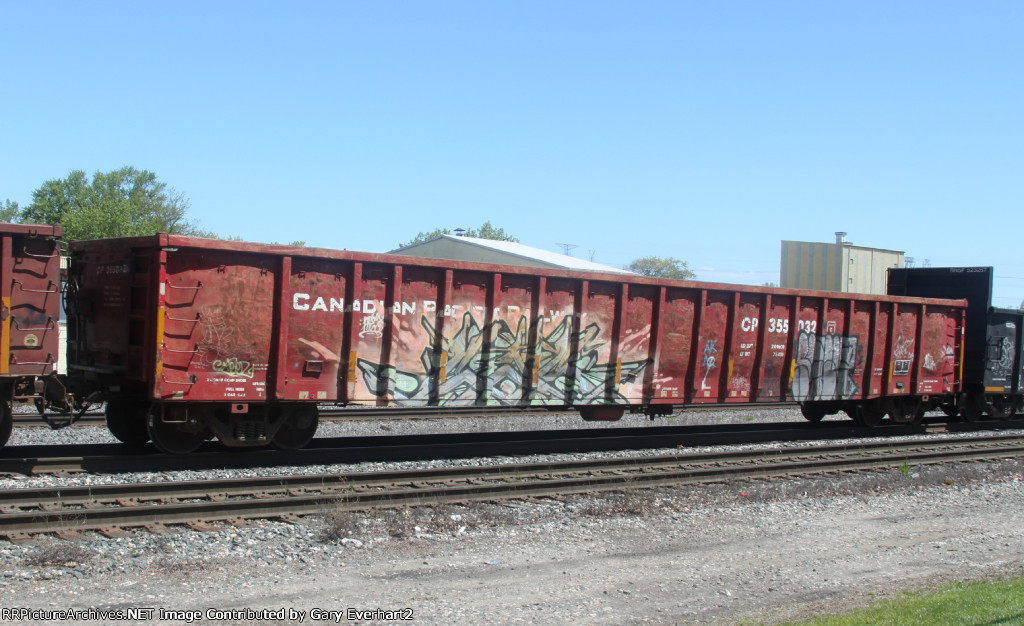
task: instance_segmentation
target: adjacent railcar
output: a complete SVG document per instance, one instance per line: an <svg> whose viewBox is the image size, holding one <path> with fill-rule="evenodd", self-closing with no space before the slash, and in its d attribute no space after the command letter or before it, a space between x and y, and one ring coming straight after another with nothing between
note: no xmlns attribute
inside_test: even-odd
<svg viewBox="0 0 1024 626"><path fill-rule="evenodd" d="M478 264L353 252L216 241L162 234L156 236L72 242L68 286L68 361L75 388L107 397L108 426L124 442L152 441L167 452L186 452L213 435L229 446L274 444L285 449L305 446L317 428L317 403L420 406L491 405L574 407L589 420L618 419L626 409L661 415L682 404L799 401L808 420L843 410L864 424L875 424L886 414L905 422L958 393L965 301L801 291Z"/></svg>
<svg viewBox="0 0 1024 626"><path fill-rule="evenodd" d="M57 241L62 234L61 226L21 224L0 224L0 286L4 287L0 304L0 392L2 399L0 410L0 446L6 443L12 431L11 407L14 402L34 401L49 397L57 407L67 408L64 387L55 375L59 356L60 284L60 250Z"/></svg>
<svg viewBox="0 0 1024 626"><path fill-rule="evenodd" d="M983 414L1002 419L1008 418L1024 406L1024 342L1021 337L1024 330L1024 310L994 308L991 304L993 289L993 267L946 267L942 268L903 268L890 270L888 280L888 294L946 298L959 297L968 300L965 327L965 354L961 392L955 399L955 403L944 407L949 416L959 415L966 421L978 420Z"/></svg>

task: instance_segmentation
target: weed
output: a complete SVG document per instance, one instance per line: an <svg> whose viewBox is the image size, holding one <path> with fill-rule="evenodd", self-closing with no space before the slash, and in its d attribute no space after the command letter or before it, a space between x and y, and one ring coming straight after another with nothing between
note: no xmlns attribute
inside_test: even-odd
<svg viewBox="0 0 1024 626"><path fill-rule="evenodd" d="M94 555L75 543L67 541L41 546L39 552L25 560L29 565L42 566L58 566L73 567L88 561Z"/></svg>
<svg viewBox="0 0 1024 626"><path fill-rule="evenodd" d="M350 537L358 531L360 527L360 517L356 512L341 510L330 510L322 514L322 526L320 534L320 539L322 543L331 543L339 541L344 538Z"/></svg>

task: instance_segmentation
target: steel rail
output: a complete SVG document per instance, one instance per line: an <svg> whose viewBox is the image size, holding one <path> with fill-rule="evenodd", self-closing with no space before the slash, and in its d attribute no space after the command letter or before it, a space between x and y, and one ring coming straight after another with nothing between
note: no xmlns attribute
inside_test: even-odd
<svg viewBox="0 0 1024 626"><path fill-rule="evenodd" d="M845 421L829 421L816 424L793 422L709 424L525 431L363 436L348 438L318 438L302 450L289 452L261 448L227 451L213 442L191 455L156 454L149 446L130 447L119 444L9 446L0 453L0 475L71 474L80 472L111 473L321 465L370 461L406 461L569 452L613 451L794 441L815 441L923 435L934 432L976 432L1020 429L1020 424L1004 421L952 425L930 421L918 426L889 425L883 428L864 428Z"/></svg>
<svg viewBox="0 0 1024 626"><path fill-rule="evenodd" d="M894 462L925 464L1002 459L1024 456L1024 435L1007 435L955 440L925 440L770 449L736 452L631 457L577 461L431 469L406 472L356 473L248 479L135 484L31 490L13 490L0 496L0 535L12 537L35 533L316 514L331 510L350 510L457 501L461 502L614 490L623 488L689 484L778 476L791 476L893 467Z"/></svg>
<svg viewBox="0 0 1024 626"><path fill-rule="evenodd" d="M497 432L367 436L349 438L318 438L304 449L290 452L257 448L227 452L215 444L210 444L195 453L184 455L155 454L148 446L130 447L118 444L11 446L0 452L0 474L66 474L78 472L123 472L264 467L294 465L302 466L389 460L415 460L561 452L603 451L749 443L772 441L817 440L918 435L931 431L931 426L865 429L846 422L827 422L816 424L778 422L706 425L656 426Z"/></svg>

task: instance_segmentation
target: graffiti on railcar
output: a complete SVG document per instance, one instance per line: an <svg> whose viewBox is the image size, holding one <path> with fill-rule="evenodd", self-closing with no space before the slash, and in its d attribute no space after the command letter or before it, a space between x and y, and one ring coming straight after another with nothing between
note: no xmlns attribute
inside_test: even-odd
<svg viewBox="0 0 1024 626"><path fill-rule="evenodd" d="M1012 338L1004 336L999 338L999 342L993 344L994 352L998 354L998 358L989 360L988 369L993 376L997 378L1004 378L1010 376L1013 372L1013 364L1015 355L1014 342Z"/></svg>
<svg viewBox="0 0 1024 626"><path fill-rule="evenodd" d="M801 329L797 336L795 347L792 393L795 400L824 400L845 399L853 397L860 391L854 375L854 370L861 356L858 337L831 333L821 335Z"/></svg>
<svg viewBox="0 0 1024 626"><path fill-rule="evenodd" d="M707 379L712 370L717 367L718 343L718 339L708 339L705 343L701 365L704 373L701 383L701 389L706 390L711 388L707 385Z"/></svg>
<svg viewBox="0 0 1024 626"><path fill-rule="evenodd" d="M622 385L638 380L648 363L648 359L618 363L601 362L599 356L601 328L594 322L579 331L576 342L577 356L573 361L571 336L574 316L566 315L549 330L544 328L545 318L538 319L536 366L536 381L527 379L531 362L529 320L525 315L520 316L514 329L505 319L496 320L488 327L482 327L470 312L465 312L458 330L449 338L442 336L425 315L420 320L426 341L420 357L421 371L412 371L363 359L356 360L366 388L377 397L445 404L484 401L495 404L544 403L559 404L624 403L628 400L615 389L616 371ZM439 344L443 358L436 358L432 347Z"/></svg>

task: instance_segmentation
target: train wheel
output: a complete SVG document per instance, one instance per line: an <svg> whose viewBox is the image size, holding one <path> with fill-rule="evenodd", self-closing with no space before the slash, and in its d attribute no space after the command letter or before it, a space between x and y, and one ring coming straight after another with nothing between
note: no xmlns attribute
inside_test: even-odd
<svg viewBox="0 0 1024 626"><path fill-rule="evenodd" d="M807 421L814 423L821 422L826 413L824 409L817 405L806 404L802 404L800 408L803 416Z"/></svg>
<svg viewBox="0 0 1024 626"><path fill-rule="evenodd" d="M113 436L123 443L131 445L140 445L150 441L150 436L147 425L146 416L148 412L148 406L144 403L131 402L120 400L111 400L106 403L105 415L107 427Z"/></svg>
<svg viewBox="0 0 1024 626"><path fill-rule="evenodd" d="M855 421L860 425L867 427L875 427L880 424L885 415L885 411L879 402L873 401L867 401L857 406Z"/></svg>
<svg viewBox="0 0 1024 626"><path fill-rule="evenodd" d="M3 401L5 402L0 402L0 447L6 444L12 434L13 426L13 419L11 406L9 402Z"/></svg>
<svg viewBox="0 0 1024 626"><path fill-rule="evenodd" d="M986 404L985 412L992 417L1002 420L1007 420L1014 416L1015 410L1015 403L1012 397L1006 396L993 396Z"/></svg>
<svg viewBox="0 0 1024 626"><path fill-rule="evenodd" d="M915 400L909 400L891 399L886 411L894 423L909 425L916 425L922 420L924 412L921 408L920 402Z"/></svg>
<svg viewBox="0 0 1024 626"><path fill-rule="evenodd" d="M189 421L181 422L164 422L158 415L150 414L147 418L147 427L150 438L156 447L162 451L171 454L185 454L196 451L206 440L206 433L204 429L197 429Z"/></svg>
<svg viewBox="0 0 1024 626"><path fill-rule="evenodd" d="M282 450L297 450L308 444L314 436L318 427L318 412L315 406L304 405L291 411L280 428L272 439L272 446Z"/></svg>
<svg viewBox="0 0 1024 626"><path fill-rule="evenodd" d="M960 413L961 419L965 422L974 422L978 420L982 417L983 409L983 401L976 396L968 396L961 402Z"/></svg>
<svg viewBox="0 0 1024 626"><path fill-rule="evenodd" d="M954 402L941 405L940 407L943 413L948 417L952 418L957 417L959 413L959 409Z"/></svg>

